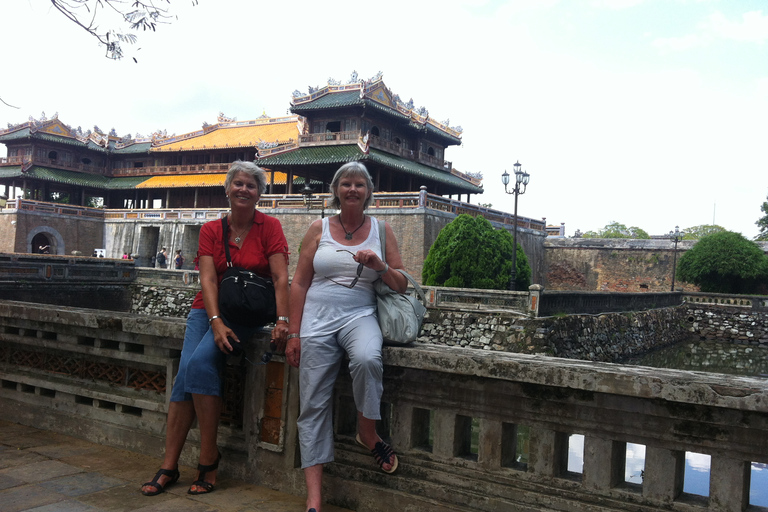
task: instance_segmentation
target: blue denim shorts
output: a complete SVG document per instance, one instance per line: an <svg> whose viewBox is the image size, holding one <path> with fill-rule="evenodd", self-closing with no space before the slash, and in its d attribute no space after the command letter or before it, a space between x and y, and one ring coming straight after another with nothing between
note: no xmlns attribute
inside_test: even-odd
<svg viewBox="0 0 768 512"><path fill-rule="evenodd" d="M224 371L227 355L220 351L214 342L213 332L209 324L206 309L191 309L187 318L185 334L178 372L173 384L170 401L175 402L192 400L192 394L221 396L222 392L221 377ZM223 319L226 324L236 333L241 342L246 342L258 329L232 324Z"/></svg>

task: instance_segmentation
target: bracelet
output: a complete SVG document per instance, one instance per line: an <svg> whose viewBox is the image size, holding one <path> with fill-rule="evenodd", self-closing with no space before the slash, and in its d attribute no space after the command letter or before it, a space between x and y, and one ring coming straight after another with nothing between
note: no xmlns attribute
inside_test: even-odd
<svg viewBox="0 0 768 512"><path fill-rule="evenodd" d="M385 275L389 270L389 266L385 261L385 268L382 270L376 271L379 277L381 277Z"/></svg>
<svg viewBox="0 0 768 512"><path fill-rule="evenodd" d="M278 316L277 319L278 322L281 321L288 323L289 323L289 317L287 316Z"/></svg>
<svg viewBox="0 0 768 512"><path fill-rule="evenodd" d="M294 333L292 334L288 334L286 338L288 340L296 338L300 338L300 334L298 333Z"/></svg>
<svg viewBox="0 0 768 512"><path fill-rule="evenodd" d="M211 322L216 319L220 319L221 317L217 315L215 315L208 319L209 325L213 323Z"/></svg>

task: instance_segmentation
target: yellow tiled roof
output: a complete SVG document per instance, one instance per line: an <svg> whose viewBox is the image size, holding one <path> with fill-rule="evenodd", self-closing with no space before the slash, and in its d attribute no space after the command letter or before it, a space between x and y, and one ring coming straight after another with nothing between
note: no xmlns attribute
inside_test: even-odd
<svg viewBox="0 0 768 512"><path fill-rule="evenodd" d="M138 184L135 188L140 189L202 187L210 187L223 186L226 178L226 173L218 173L216 174L173 175L154 176ZM287 181L287 177L286 173L275 171L274 176L274 184L279 185L285 185ZM271 171L266 171L268 185L271 179Z"/></svg>
<svg viewBox="0 0 768 512"><path fill-rule="evenodd" d="M170 188L199 187L206 187L223 186L226 177L226 173L221 173L217 174L172 175L154 176L135 186L137 189Z"/></svg>
<svg viewBox="0 0 768 512"><path fill-rule="evenodd" d="M176 137L177 141L166 144L162 144L152 147L150 151L155 152L199 150L217 148L256 147L261 141L270 143L279 141L298 140L299 131L295 117L291 121L270 123L261 123L245 126L219 127L207 133L196 135Z"/></svg>

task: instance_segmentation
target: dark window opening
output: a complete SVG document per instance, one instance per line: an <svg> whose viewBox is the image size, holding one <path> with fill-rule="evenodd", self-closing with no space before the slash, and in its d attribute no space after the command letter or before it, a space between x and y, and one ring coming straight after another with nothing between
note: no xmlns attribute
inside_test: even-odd
<svg viewBox="0 0 768 512"><path fill-rule="evenodd" d="M48 158L52 160L56 160L57 158L57 152L55 151L50 151L48 154Z"/></svg>
<svg viewBox="0 0 768 512"><path fill-rule="evenodd" d="M90 165L92 163L91 159L87 158L83 158L82 157L81 162L86 165Z"/></svg>
<svg viewBox="0 0 768 512"><path fill-rule="evenodd" d="M326 125L326 131L332 132L336 133L341 131L341 122L339 121L335 121L333 122L328 122Z"/></svg>
<svg viewBox="0 0 768 512"><path fill-rule="evenodd" d="M134 162L133 168L142 168L143 166L143 162Z"/></svg>
<svg viewBox="0 0 768 512"><path fill-rule="evenodd" d="M435 156L435 152L434 148L430 147L429 146L427 153L430 156Z"/></svg>
<svg viewBox="0 0 768 512"><path fill-rule="evenodd" d="M379 136L380 134L379 128L376 126L372 126L370 131L371 135L375 136Z"/></svg>
<svg viewBox="0 0 768 512"><path fill-rule="evenodd" d="M395 137L394 141L397 145L401 145L401 139L399 137Z"/></svg>

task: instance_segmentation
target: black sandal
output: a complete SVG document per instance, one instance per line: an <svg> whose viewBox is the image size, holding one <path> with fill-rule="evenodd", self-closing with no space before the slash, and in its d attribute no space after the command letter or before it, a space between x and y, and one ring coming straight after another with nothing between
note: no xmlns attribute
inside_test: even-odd
<svg viewBox="0 0 768 512"><path fill-rule="evenodd" d="M372 450L362 442L358 434L356 437L356 442L361 446L369 450L373 455L376 462L385 473L390 474L394 473L398 466L398 459L390 445L382 441L377 442ZM390 464L391 468L387 470L382 466L385 464Z"/></svg>
<svg viewBox="0 0 768 512"><path fill-rule="evenodd" d="M142 494L146 496L155 496L164 492L167 487L177 482L180 476L178 468L171 470L161 468L156 474L152 481L144 483L141 487L150 486L155 487L155 491L146 491L142 490ZM161 476L165 476L170 477L170 480L165 483L165 485L160 485L159 480Z"/></svg>
<svg viewBox="0 0 768 512"><path fill-rule="evenodd" d="M215 485L204 480L204 478L207 473L218 469L219 462L221 459L221 453L219 453L216 461L210 465L206 465L198 464L197 470L199 471L198 479L192 483L192 485L188 491L188 494L194 495L206 494L215 491ZM204 491L193 491L192 486L202 487Z"/></svg>

